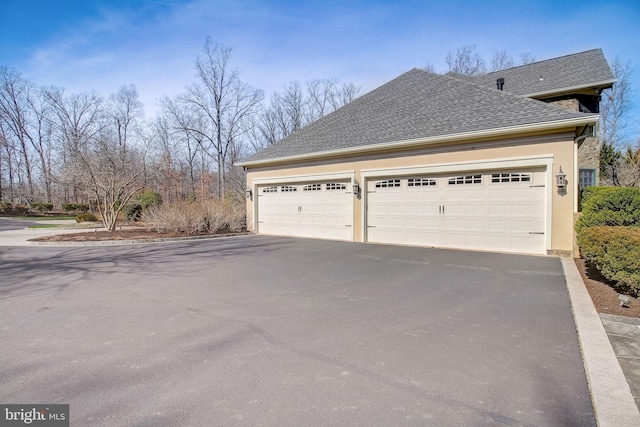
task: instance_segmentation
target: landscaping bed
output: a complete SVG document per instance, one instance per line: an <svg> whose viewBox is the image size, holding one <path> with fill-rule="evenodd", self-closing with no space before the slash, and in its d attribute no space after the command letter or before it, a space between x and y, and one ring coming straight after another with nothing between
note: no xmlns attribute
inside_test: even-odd
<svg viewBox="0 0 640 427"><path fill-rule="evenodd" d="M621 307L618 300L618 294L612 286L598 271L591 267L589 267L584 259L576 259L575 261L598 313L603 313L623 316L640 318L640 300L637 298L630 297L629 307Z"/></svg>
<svg viewBox="0 0 640 427"><path fill-rule="evenodd" d="M137 229L126 229L113 231L99 230L88 232L75 233L47 236L31 239L31 241L42 242L72 242L95 241L126 240L147 240L169 238L213 237L230 234L229 232L223 231L215 233L210 233L188 234L183 232L171 231L161 232L144 228Z"/></svg>

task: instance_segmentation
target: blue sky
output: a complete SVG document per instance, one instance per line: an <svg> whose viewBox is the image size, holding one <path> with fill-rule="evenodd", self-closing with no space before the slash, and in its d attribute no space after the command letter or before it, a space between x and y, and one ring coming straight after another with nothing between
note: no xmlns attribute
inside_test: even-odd
<svg viewBox="0 0 640 427"><path fill-rule="evenodd" d="M640 104L640 4L637 0L617 1L529 1L507 0L481 1L412 1L394 0L353 1L163 0L4 0L0 16L0 65L14 68L36 84L63 86L70 92L95 91L106 96L125 84L136 84L149 115L157 111L156 100L163 95L173 96L195 81L193 63L202 48L205 37L233 48L233 61L243 80L269 94L294 80L303 82L313 78L332 77L362 85L364 93L412 68L432 64L437 71L446 71L445 59L448 52L466 44L475 44L487 60L498 50L505 50L515 57L527 51L539 60L601 47L609 60L617 56L633 66L634 104Z"/></svg>

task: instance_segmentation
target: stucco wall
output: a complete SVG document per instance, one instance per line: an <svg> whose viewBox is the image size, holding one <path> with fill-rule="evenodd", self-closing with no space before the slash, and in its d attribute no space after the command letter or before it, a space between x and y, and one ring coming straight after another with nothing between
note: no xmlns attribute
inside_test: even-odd
<svg viewBox="0 0 640 427"><path fill-rule="evenodd" d="M255 180L263 183L273 179L292 178L298 180L300 176L328 174L350 174L362 185L364 181L362 171L374 169L417 167L425 167L451 164L453 172L458 164L505 159L515 159L542 156L551 159L551 170L547 171L548 181L547 191L551 205L551 238L547 251L569 253L573 250L573 227L574 183L577 177L569 176L574 169L574 134L571 130L560 133L541 135L533 135L510 139L469 142L463 144L439 146L409 151L395 151L348 158L322 160L277 166L254 168L249 168L247 172L247 186L256 192ZM363 231L363 199L354 199L354 241L364 241ZM555 184L555 176L560 166L568 173L568 185L565 191L559 192ZM247 200L248 226L253 227L253 211L258 202L255 196L253 200Z"/></svg>

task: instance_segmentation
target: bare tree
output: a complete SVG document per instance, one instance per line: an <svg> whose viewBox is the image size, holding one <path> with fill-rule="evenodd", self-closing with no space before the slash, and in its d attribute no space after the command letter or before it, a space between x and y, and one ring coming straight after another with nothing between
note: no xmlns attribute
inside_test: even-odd
<svg viewBox="0 0 640 427"><path fill-rule="evenodd" d="M358 95L362 87L351 82L343 84L339 91L336 92L332 98L332 103L333 111L353 101Z"/></svg>
<svg viewBox="0 0 640 427"><path fill-rule="evenodd" d="M256 112L263 97L262 91L253 88L241 81L238 72L231 68L231 49L218 44L212 43L208 37L204 44L203 55L196 59L195 66L200 82L189 87L185 93L179 97L179 101L206 120L204 128L194 128L188 130L195 134L199 134L203 149L216 161L217 169L217 197L223 197L225 190L225 167L228 153L232 144L238 143L239 139L248 132L248 128L253 123L250 119L251 115Z"/></svg>
<svg viewBox="0 0 640 427"><path fill-rule="evenodd" d="M351 102L360 93L361 87L351 83L345 83L340 86L336 78L328 79L313 79L305 83L306 91L302 92L301 85L297 82L290 82L281 93L275 93L271 97L269 106L262 108L257 118L253 118L254 124L250 134L249 140L255 152L284 138L312 122Z"/></svg>
<svg viewBox="0 0 640 427"><path fill-rule="evenodd" d="M109 98L109 103L108 114L115 129L119 144L126 149L127 140L131 131L139 131L140 122L144 116L143 108L137 89L134 85L122 85L116 94L112 94Z"/></svg>
<svg viewBox="0 0 640 427"><path fill-rule="evenodd" d="M432 73L436 73L435 68L432 63L427 63L425 66L421 67L420 68L425 71Z"/></svg>
<svg viewBox="0 0 640 427"><path fill-rule="evenodd" d="M96 201L96 204L106 230L115 231L119 214L136 193L145 188L144 174L145 176L144 152L137 148L129 147L125 149L119 144L119 140L114 137L114 133L101 132L97 137L92 139L89 144L81 146L72 154L71 159L74 171L77 175L77 179Z"/></svg>
<svg viewBox="0 0 640 427"><path fill-rule="evenodd" d="M514 67L515 64L513 58L504 50L502 50L494 53L491 59L491 71L497 71L506 69Z"/></svg>
<svg viewBox="0 0 640 427"><path fill-rule="evenodd" d="M613 185L621 185L618 174L618 170L622 159L621 151L628 145L627 132L628 125L627 114L630 107L631 91L630 81L631 69L629 62L624 63L619 58L615 58L611 64L612 71L617 80L611 89L603 90L600 112L600 132L601 144L600 167L602 176Z"/></svg>
<svg viewBox="0 0 640 427"><path fill-rule="evenodd" d="M520 59L520 65L526 65L531 63L536 62L536 58L529 52L524 52L519 55Z"/></svg>
<svg viewBox="0 0 640 427"><path fill-rule="evenodd" d="M5 133L4 137L8 139L14 139L21 155L27 182L27 193L25 202L30 203L34 201L34 197L35 191L34 186L32 162L29 146L30 137L28 127L29 120L28 116L27 99L30 95L32 88L29 82L25 80L15 71L2 67L0 70L0 114L5 126Z"/></svg>
<svg viewBox="0 0 640 427"><path fill-rule="evenodd" d="M628 146L624 153L620 157L620 163L617 170L618 184L622 186L628 186L632 187L636 186L640 186L640 141L638 141L635 147Z"/></svg>
<svg viewBox="0 0 640 427"><path fill-rule="evenodd" d="M466 45L456 49L455 53L451 51L447 54L446 61L449 68L448 71L467 76L475 76L486 73L486 64L484 60L477 50L477 45Z"/></svg>

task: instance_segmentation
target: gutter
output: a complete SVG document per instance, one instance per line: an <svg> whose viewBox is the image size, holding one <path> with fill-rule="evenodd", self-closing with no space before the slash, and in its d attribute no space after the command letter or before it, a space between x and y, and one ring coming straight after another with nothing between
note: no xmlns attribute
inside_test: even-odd
<svg viewBox="0 0 640 427"><path fill-rule="evenodd" d="M602 89L610 88L613 84L617 82L617 79L613 78L615 79L606 80L592 83L584 85L573 86L555 89L551 91L547 90L547 91L525 94L519 95L521 96L530 98L543 97L548 97L554 95L560 95L564 93L570 93L584 89L594 88L599 87Z"/></svg>
<svg viewBox="0 0 640 427"><path fill-rule="evenodd" d="M600 116L596 113L583 117L559 120L547 122L476 131L465 132L446 135L389 142L330 150L252 161L252 160L236 162L235 166L246 167L254 167L278 163L298 161L329 157L334 157L352 154L357 154L403 148L412 148L422 146L455 141L459 142L468 140L503 136L513 134L550 130L565 127L576 127L598 122Z"/></svg>

